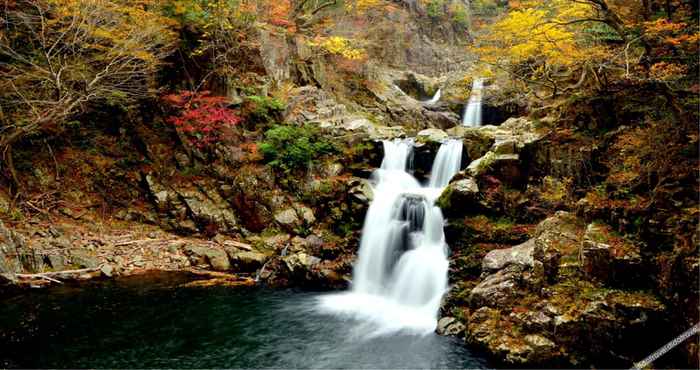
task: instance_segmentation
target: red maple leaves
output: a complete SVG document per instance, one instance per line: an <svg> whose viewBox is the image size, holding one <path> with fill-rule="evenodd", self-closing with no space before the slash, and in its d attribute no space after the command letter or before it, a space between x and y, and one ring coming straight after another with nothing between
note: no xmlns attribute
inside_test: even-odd
<svg viewBox="0 0 700 370"><path fill-rule="evenodd" d="M177 94L164 95L163 100L179 110L179 115L167 117L167 122L172 124L187 137L191 144L200 149L208 146L220 140L221 134L223 129L237 125L242 119L236 112L228 107L227 98L220 96L211 96L209 91L194 92L190 91L182 91Z"/></svg>

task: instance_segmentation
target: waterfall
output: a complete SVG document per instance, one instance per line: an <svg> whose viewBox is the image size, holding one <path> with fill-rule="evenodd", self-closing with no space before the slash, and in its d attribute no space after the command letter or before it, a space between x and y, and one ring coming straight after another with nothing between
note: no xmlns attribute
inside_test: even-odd
<svg viewBox="0 0 700 370"><path fill-rule="evenodd" d="M447 286L447 247L443 233L444 220L440 209L433 204L453 175L459 171L461 162L462 142L458 140L449 140L442 144L433 164L429 185L423 188L410 173L412 164L413 140L384 141L384 158L380 167L373 175L374 189L374 198L368 210L362 232L358 257L353 273L353 284L350 292L321 297L321 309L332 312L347 314L372 321L377 333L406 330L422 333L432 333L436 327L439 305Z"/></svg>
<svg viewBox="0 0 700 370"><path fill-rule="evenodd" d="M432 105L437 103L440 100L441 96L441 89L438 89L437 91L432 98L426 101L424 101L424 104L428 105Z"/></svg>
<svg viewBox="0 0 700 370"><path fill-rule="evenodd" d="M470 127L479 127L482 123L482 102L483 78L477 78L473 80L471 95L467 105L464 108L463 120L462 125Z"/></svg>
<svg viewBox="0 0 700 370"><path fill-rule="evenodd" d="M460 140L448 140L440 147L434 162L429 181L429 187L434 188L441 188L447 186L452 176L459 171L461 163L462 149L463 145Z"/></svg>

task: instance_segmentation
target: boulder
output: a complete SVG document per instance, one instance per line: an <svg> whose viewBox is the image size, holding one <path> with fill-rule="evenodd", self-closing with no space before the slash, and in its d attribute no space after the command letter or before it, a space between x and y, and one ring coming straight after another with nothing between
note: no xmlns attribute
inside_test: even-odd
<svg viewBox="0 0 700 370"><path fill-rule="evenodd" d="M581 262L585 277L614 286L624 286L633 287L643 285L644 277L641 255L638 246L618 235L607 225L595 223L587 225L580 251Z"/></svg>
<svg viewBox="0 0 700 370"><path fill-rule="evenodd" d="M501 362L510 366L527 367L536 364L554 364L562 358L557 344L542 334L523 334L514 328L509 321L505 326L501 312L493 308L483 307L473 312L469 319L467 341L486 350Z"/></svg>
<svg viewBox="0 0 700 370"><path fill-rule="evenodd" d="M462 334L466 328L464 324L458 321L453 317L443 317L438 321L437 332L440 335L452 336L456 336Z"/></svg>
<svg viewBox="0 0 700 370"><path fill-rule="evenodd" d="M300 220L295 210L291 208L287 208L276 213L274 215L275 220L282 226L286 228L294 228L300 224Z"/></svg>
<svg viewBox="0 0 700 370"><path fill-rule="evenodd" d="M416 141L419 142L425 143L427 142L440 143L445 140L449 137L447 133L440 129L433 128L429 128L421 131L416 135Z"/></svg>
<svg viewBox="0 0 700 370"><path fill-rule="evenodd" d="M311 272L312 268L320 262L320 258L315 257L304 252L296 253L282 257L282 259L291 275L299 277L306 276Z"/></svg>
<svg viewBox="0 0 700 370"><path fill-rule="evenodd" d="M478 205L479 193L479 188L477 183L472 177L468 177L452 181L437 200L437 204L447 215L454 214L476 207Z"/></svg>
<svg viewBox="0 0 700 370"><path fill-rule="evenodd" d="M90 252L84 249L70 249L69 253L72 264L77 266L79 268L97 268L100 264L98 259Z"/></svg>
<svg viewBox="0 0 700 370"><path fill-rule="evenodd" d="M350 188L349 193L353 199L357 200L360 204L368 205L373 199L374 193L371 185L369 181L365 179L357 178L352 178L348 184Z"/></svg>
<svg viewBox="0 0 700 370"><path fill-rule="evenodd" d="M114 268L109 264L103 264L100 268L100 272L106 277L111 277L113 276Z"/></svg>
<svg viewBox="0 0 700 370"><path fill-rule="evenodd" d="M254 272L261 268L267 260L268 257L264 254L253 251L243 251L233 248L227 247L225 249L231 262L233 269L238 272Z"/></svg>
<svg viewBox="0 0 700 370"><path fill-rule="evenodd" d="M279 211L274 214L274 218L278 223L281 226L287 230L293 232L298 232L298 229L303 226L310 226L317 221L313 212L309 207L299 204L294 204L293 207L286 208Z"/></svg>
<svg viewBox="0 0 700 370"><path fill-rule="evenodd" d="M67 268L66 259L63 255L51 253L47 254L45 259L49 265L54 271L58 271L63 270Z"/></svg>
<svg viewBox="0 0 700 370"><path fill-rule="evenodd" d="M188 246L184 248L185 255L189 258L191 265L206 268L210 267L214 270L219 271L227 271L231 267L227 253L224 250L200 246Z"/></svg>
<svg viewBox="0 0 700 370"><path fill-rule="evenodd" d="M517 265L511 265L505 268L485 277L480 283L471 290L468 298L470 307L477 308L486 306L496 308L513 304L521 295L519 291L522 285L524 267Z"/></svg>
<svg viewBox="0 0 700 370"><path fill-rule="evenodd" d="M482 272L489 273L503 269L509 265L514 264L530 268L534 267L534 252L536 244L533 238L515 247L494 250L490 251L484 258L482 262Z"/></svg>

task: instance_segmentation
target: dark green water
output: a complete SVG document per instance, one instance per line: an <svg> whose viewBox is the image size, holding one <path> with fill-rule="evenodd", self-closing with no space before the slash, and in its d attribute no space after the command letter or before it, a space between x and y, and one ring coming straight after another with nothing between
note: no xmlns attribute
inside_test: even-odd
<svg viewBox="0 0 700 370"><path fill-rule="evenodd" d="M436 336L395 335L368 339L362 333L362 324L321 314L315 310L318 293L218 287L188 288L180 286L184 277L154 276L122 279L116 282L92 283L79 287L62 287L28 294L4 300L0 309L0 368L243 368L483 368L485 363L472 355L458 340Z"/></svg>

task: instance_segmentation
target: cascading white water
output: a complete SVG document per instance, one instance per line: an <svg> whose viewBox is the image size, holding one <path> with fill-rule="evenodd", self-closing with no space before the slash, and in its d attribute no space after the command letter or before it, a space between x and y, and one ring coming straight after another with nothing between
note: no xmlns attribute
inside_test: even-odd
<svg viewBox="0 0 700 370"><path fill-rule="evenodd" d="M482 102L483 78L477 78L473 80L471 95L467 105L465 106L464 111L462 125L470 127L479 127L482 123Z"/></svg>
<svg viewBox="0 0 700 370"><path fill-rule="evenodd" d="M450 180L460 169L463 144L458 140L449 140L441 145L434 161L428 186L432 188L441 188L447 186Z"/></svg>
<svg viewBox="0 0 700 370"><path fill-rule="evenodd" d="M438 89L437 91L432 98L426 101L424 101L425 104L430 105L436 104L440 99L441 97L441 89Z"/></svg>
<svg viewBox="0 0 700 370"><path fill-rule="evenodd" d="M462 152L462 141L449 140L441 146L434 162L428 186L424 187L410 174L413 140L402 140L384 141L384 158L380 168L373 174L374 186L374 198L368 210L364 224L357 262L354 269L352 289L349 293L326 296L321 299L321 308L328 311L353 315L363 319L370 319L375 325L377 333L407 330L423 333L433 332L436 326L439 305L447 286L447 248L443 231L444 221L441 210L433 204L453 175L459 171Z"/></svg>

